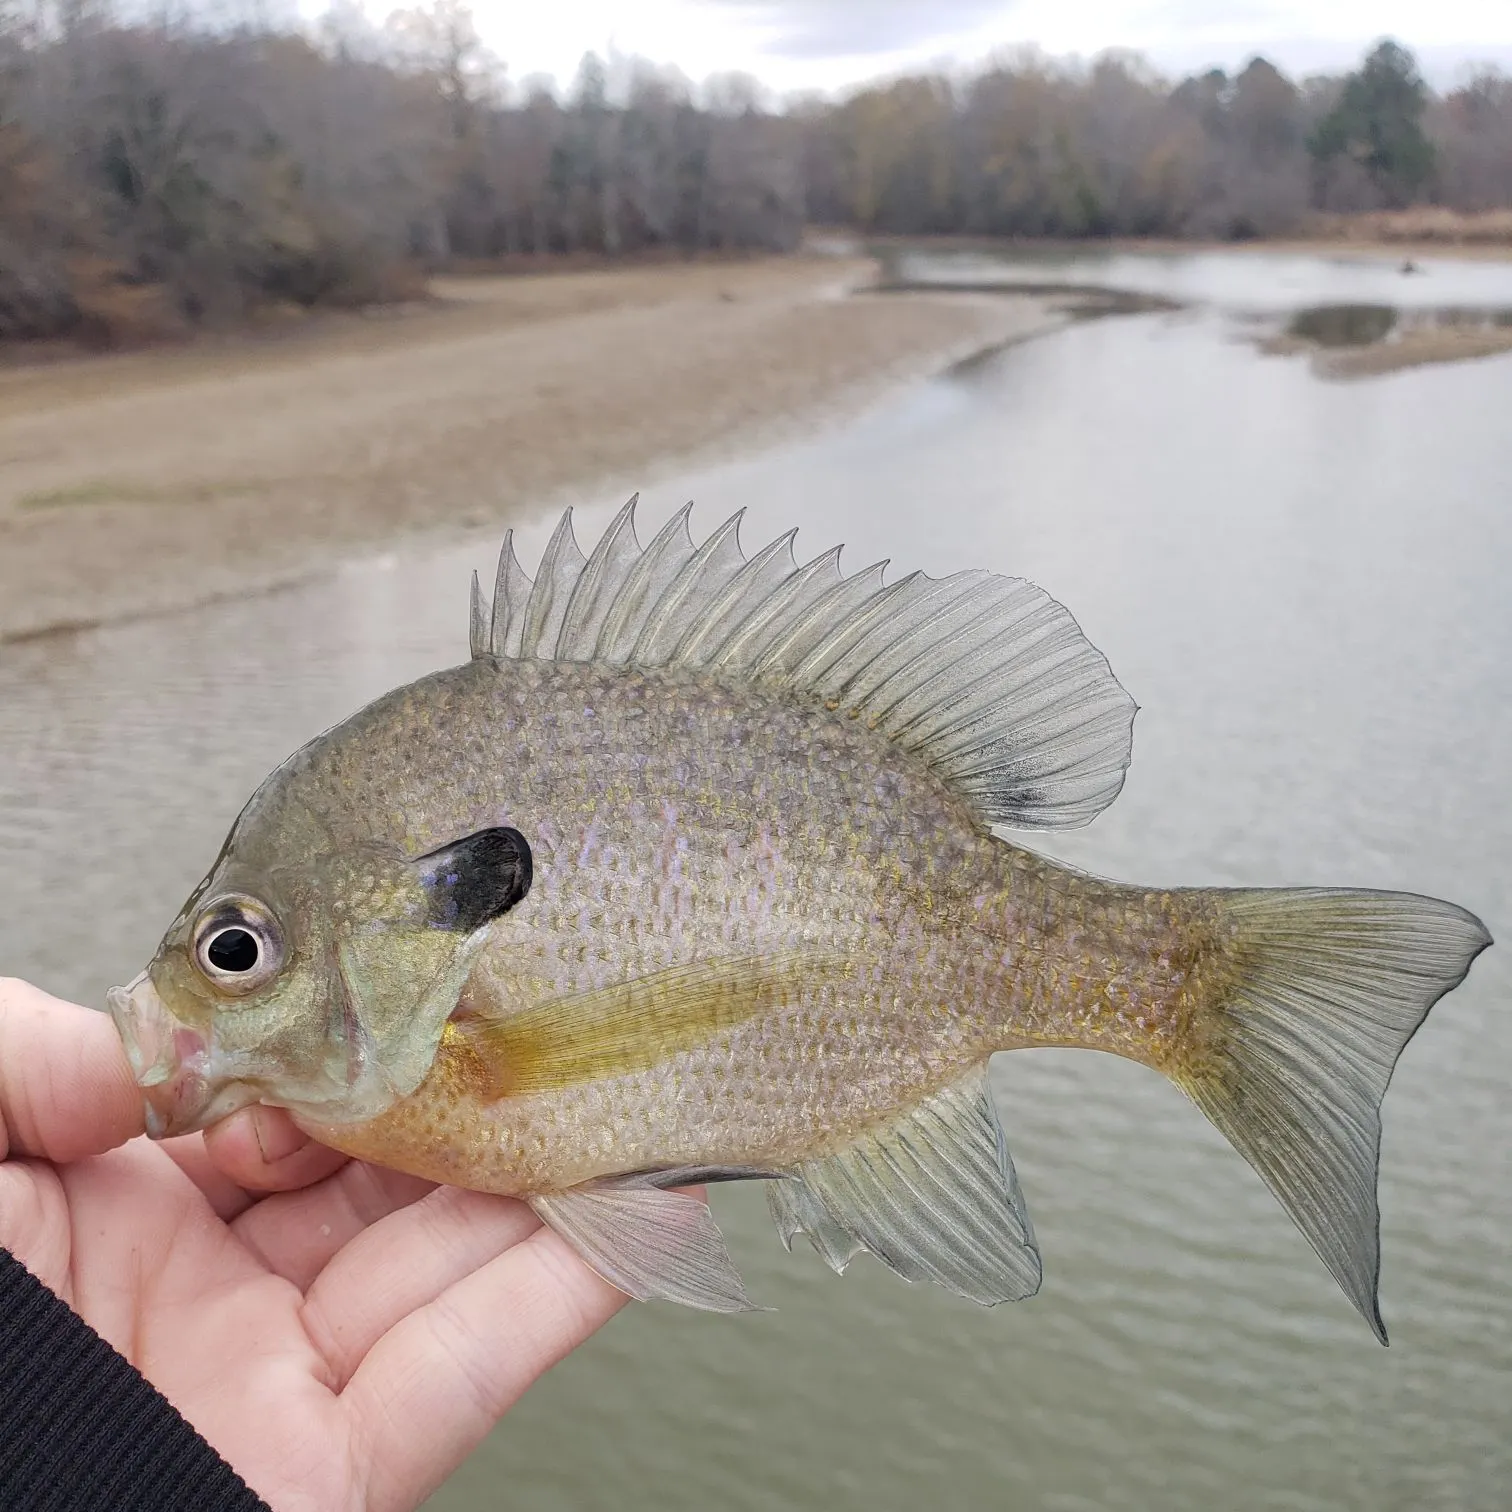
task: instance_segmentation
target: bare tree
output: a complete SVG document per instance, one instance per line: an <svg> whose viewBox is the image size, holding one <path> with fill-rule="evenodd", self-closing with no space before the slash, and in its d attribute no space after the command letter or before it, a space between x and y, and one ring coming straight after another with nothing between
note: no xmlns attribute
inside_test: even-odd
<svg viewBox="0 0 1512 1512"><path fill-rule="evenodd" d="M1429 127L1439 147L1439 190L1444 202L1467 210L1481 211L1512 206L1512 78L1494 69L1484 69L1431 108Z"/></svg>

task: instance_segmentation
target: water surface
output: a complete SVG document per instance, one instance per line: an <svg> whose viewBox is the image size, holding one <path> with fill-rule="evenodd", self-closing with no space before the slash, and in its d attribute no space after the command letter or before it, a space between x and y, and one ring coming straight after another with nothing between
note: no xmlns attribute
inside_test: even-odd
<svg viewBox="0 0 1512 1512"><path fill-rule="evenodd" d="M1259 335L1285 335L1326 350L1386 345L1425 331L1484 332L1512 327L1512 265L1504 261L1462 262L1439 258L1412 260L1376 253L1307 254L1260 250L1161 256L1091 250L993 252L904 250L886 252L889 278L896 286L1041 291L1113 296L1113 301L1095 298L1083 306L1093 314L1131 301L1168 302L1198 310L1226 312Z"/></svg>
<svg viewBox="0 0 1512 1512"><path fill-rule="evenodd" d="M756 1190L719 1192L716 1204L754 1295L779 1312L731 1319L635 1307L540 1386L433 1502L437 1510L959 1508L1493 1512L1508 1507L1512 1473L1512 976L1505 947L1489 951L1408 1048L1385 1108L1383 1299L1394 1347L1380 1350L1261 1184L1184 1099L1151 1072L1101 1055L1061 1051L1000 1056L993 1070L1001 1111L1046 1258L1040 1297L991 1311L897 1281L864 1259L841 1281L804 1249L784 1255ZM845 539L851 569L882 556L939 573L974 564L1033 577L1068 604L1142 706L1126 792L1090 829L1045 847L1093 871L1160 884L1342 883L1421 890L1463 902L1511 941L1512 356L1337 385L1236 338L1243 309L1382 303L1386 271L1301 259L1193 257L1142 261L1128 276L1162 291L1224 290L1179 313L1086 323L913 388L814 440L659 484L648 497L642 538L689 495L704 529L745 505L747 550L796 523L810 553ZM88 1002L139 968L255 783L291 748L391 684L466 655L466 570L487 563L479 548L402 554L266 598L0 649L0 968ZM1512 270L1472 267L1444 303L1496 304ZM580 514L586 542L621 499L610 495ZM527 528L521 555L533 562L550 526Z"/></svg>
<svg viewBox="0 0 1512 1512"><path fill-rule="evenodd" d="M1464 261L1435 257L1408 260L1379 253L1338 251L1322 253L1261 249L1159 256L1092 248L1015 252L903 250L890 257L894 276L910 281L973 284L985 287L1054 283L1074 287L1119 290L1232 309L1287 311L1310 305L1372 302L1414 309L1448 306L1506 307L1512 304L1512 264L1502 260Z"/></svg>

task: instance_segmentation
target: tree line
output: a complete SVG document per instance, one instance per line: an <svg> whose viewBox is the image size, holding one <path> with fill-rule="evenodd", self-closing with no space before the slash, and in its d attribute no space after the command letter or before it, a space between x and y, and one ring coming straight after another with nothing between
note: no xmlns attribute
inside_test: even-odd
<svg viewBox="0 0 1512 1512"><path fill-rule="evenodd" d="M1130 54L1073 67L1024 51L965 76L897 77L837 100L797 99L776 107L750 78L726 75L699 86L641 60L587 58L565 92L540 79L514 83L480 39L464 0L436 0L373 25L353 0L338 0L315 26L275 25L264 11L249 16L118 13L110 0L0 0L0 339L62 335L108 342L245 317L262 306L361 304L417 293L422 270L474 259L794 248L811 222L875 233L1086 237L1118 234L1240 238L1293 231L1312 210L1351 211L1431 202L1469 211L1512 206L1512 79L1486 69L1443 96L1428 90L1407 50L1385 41L1351 75L1293 81L1260 57L1232 77L1219 70L1171 83Z"/></svg>
<svg viewBox="0 0 1512 1512"><path fill-rule="evenodd" d="M1233 76L1216 69L1171 85L1135 55L1110 54L1079 70L1031 54L983 70L961 83L937 77L905 78L861 91L837 106L813 105L803 115L808 214L874 231L1068 237L1128 235L1241 239L1296 231L1313 211L1356 212L1434 203L1469 212L1512 206L1512 78L1483 68L1444 97L1428 90L1409 51L1385 40L1349 75L1292 80L1259 56Z"/></svg>

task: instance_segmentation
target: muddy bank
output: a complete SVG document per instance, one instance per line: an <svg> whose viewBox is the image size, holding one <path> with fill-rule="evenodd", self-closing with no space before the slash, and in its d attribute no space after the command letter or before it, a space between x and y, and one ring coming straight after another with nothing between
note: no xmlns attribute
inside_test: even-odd
<svg viewBox="0 0 1512 1512"><path fill-rule="evenodd" d="M1499 211L1486 224L1451 236L1438 221L1402 219L1387 221L1372 217L1340 218L1306 227L1293 234L1236 241L1197 238L1151 237L1027 238L947 235L931 236L869 236L864 239L831 237L825 244L836 249L865 247L882 253L902 249L975 251L1035 255L1118 253L1173 255L1205 253L1299 253L1326 257L1377 258L1400 262L1420 258L1450 258L1457 261L1512 261L1512 213Z"/></svg>
<svg viewBox="0 0 1512 1512"><path fill-rule="evenodd" d="M651 484L664 470L808 428L912 375L940 369L981 349L1053 329L1070 317L1045 297L914 293L851 297L874 282L874 265L862 259L793 258L720 266L644 267L532 277L438 280L435 303L342 320L273 340L235 340L0 372L0 640L183 605L296 577L405 533L493 526L572 497Z"/></svg>

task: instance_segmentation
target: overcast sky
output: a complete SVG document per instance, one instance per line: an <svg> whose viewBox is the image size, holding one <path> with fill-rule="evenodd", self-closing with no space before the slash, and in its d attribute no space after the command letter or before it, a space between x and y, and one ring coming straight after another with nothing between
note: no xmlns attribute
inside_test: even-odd
<svg viewBox="0 0 1512 1512"><path fill-rule="evenodd" d="M1093 0L473 0L481 32L516 78L538 71L569 79L585 51L616 49L678 66L694 79L729 70L747 71L775 90L837 90L868 78L937 61L969 63L997 49L1033 42L1051 54L1089 57L1111 46L1139 49L1166 73L1183 73L1212 65L1235 68L1259 51L1293 74L1352 66L1371 42L1388 33L1412 48L1435 85L1453 84L1471 60L1492 61L1512 72L1512 0Z"/></svg>

